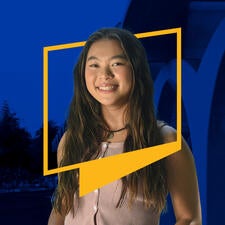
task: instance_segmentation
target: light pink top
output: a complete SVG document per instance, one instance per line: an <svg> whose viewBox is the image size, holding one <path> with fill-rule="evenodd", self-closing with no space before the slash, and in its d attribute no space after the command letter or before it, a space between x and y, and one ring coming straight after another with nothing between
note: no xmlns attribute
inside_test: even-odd
<svg viewBox="0 0 225 225"><path fill-rule="evenodd" d="M78 207L75 201L75 215L73 218L73 213L71 212L66 216L64 225L159 225L159 220L160 214L154 212L152 208L146 209L143 204L142 199L142 195L136 199L132 206L128 206L128 200L126 199L120 207L116 208L116 206L120 197L122 184L121 180L117 180L80 198L79 205ZM101 146L101 153L100 157L104 157L113 155L118 154L123 152L123 143L110 143L104 142Z"/></svg>

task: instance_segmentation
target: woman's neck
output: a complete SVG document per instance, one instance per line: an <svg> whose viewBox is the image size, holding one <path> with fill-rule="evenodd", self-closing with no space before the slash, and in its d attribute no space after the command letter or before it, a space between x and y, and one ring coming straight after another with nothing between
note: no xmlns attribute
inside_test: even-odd
<svg viewBox="0 0 225 225"><path fill-rule="evenodd" d="M105 132L109 133L108 134L108 139L104 141L115 142L124 142L127 136L127 133L125 117L126 108L124 107L116 108L102 107L102 113L103 117L109 128L109 130ZM121 131L116 131L119 130Z"/></svg>
<svg viewBox="0 0 225 225"><path fill-rule="evenodd" d="M117 130L122 128L126 126L125 116L125 112L126 108L124 107L108 107L102 106L102 114L104 119L108 126L110 130Z"/></svg>

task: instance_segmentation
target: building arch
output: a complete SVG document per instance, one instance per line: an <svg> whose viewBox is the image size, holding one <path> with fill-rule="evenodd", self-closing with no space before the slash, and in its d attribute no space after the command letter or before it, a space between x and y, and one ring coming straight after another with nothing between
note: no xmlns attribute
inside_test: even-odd
<svg viewBox="0 0 225 225"><path fill-rule="evenodd" d="M208 144L208 138L210 134L210 118L211 108L213 104L213 97L217 89L216 82L219 78L218 75L224 63L225 41L224 43L225 31L225 17L221 22L212 36L203 56L198 70L196 72L184 59L182 62L182 97L184 105L186 109L189 125L192 143L193 153L195 158L198 174L202 205L203 219L203 223L207 223L207 216L210 212L212 207L207 204L208 200L213 196L207 189L208 170L207 171L209 153L210 151ZM155 83L156 95L155 100L157 106L159 101L159 97L162 90L163 86L167 79L173 78L176 71L176 61L170 61L160 72L157 77ZM207 211L207 207L211 209Z"/></svg>

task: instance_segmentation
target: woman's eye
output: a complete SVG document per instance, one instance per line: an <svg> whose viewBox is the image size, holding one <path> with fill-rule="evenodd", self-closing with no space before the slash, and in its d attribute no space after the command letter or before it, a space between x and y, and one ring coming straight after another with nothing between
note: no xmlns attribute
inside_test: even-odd
<svg viewBox="0 0 225 225"><path fill-rule="evenodd" d="M98 64L90 64L89 67L96 68L98 67Z"/></svg>
<svg viewBox="0 0 225 225"><path fill-rule="evenodd" d="M120 62L115 62L117 63L113 63L112 66L119 66L124 64Z"/></svg>

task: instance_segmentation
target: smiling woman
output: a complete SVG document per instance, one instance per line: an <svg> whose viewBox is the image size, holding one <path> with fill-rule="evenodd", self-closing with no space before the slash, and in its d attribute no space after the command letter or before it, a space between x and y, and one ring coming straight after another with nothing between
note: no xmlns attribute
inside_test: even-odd
<svg viewBox="0 0 225 225"><path fill-rule="evenodd" d="M85 79L87 88L89 92L102 106L103 113L104 112L108 111L107 108L113 109L117 110L118 115L123 114L124 107L126 107L131 92L132 82L132 68L130 63L124 53L119 42L115 40L110 40L104 39L96 42L90 47L87 57L87 62L85 68ZM112 129L118 129L118 125L114 124L116 127L112 127Z"/></svg>
<svg viewBox="0 0 225 225"><path fill-rule="evenodd" d="M116 28L105 28L94 33L88 38L74 71L75 92L71 103L66 132L63 136L58 147L58 166L63 166L114 155L147 147L175 141L176 137L176 131L162 122L156 120L153 104L153 84L145 51L139 40L128 31ZM196 173L194 162L190 149L183 139L182 150L135 172L121 179L117 180L82 197L79 197L79 174L77 170L68 171L59 174L58 184L53 201L53 208L49 220L49 225L70 225L74 224L85 225L133 225L158 225L160 216L166 204L166 198L169 192L172 200L177 224L184 225L188 224L201 225L201 211Z"/></svg>

